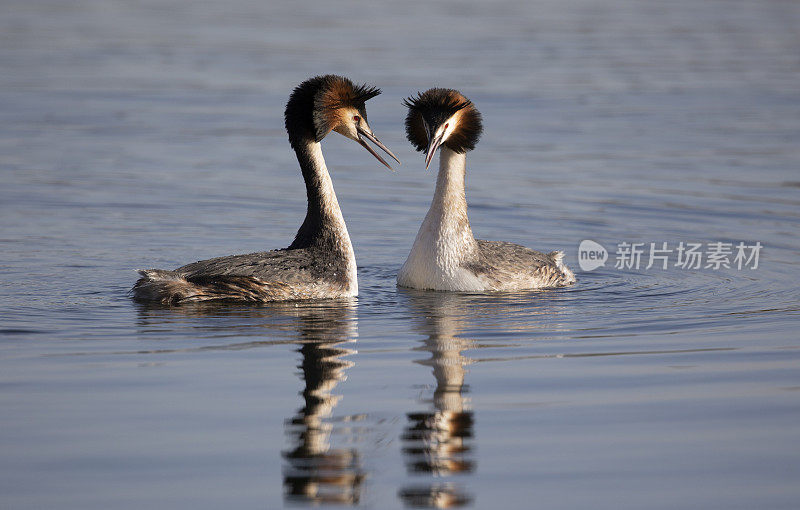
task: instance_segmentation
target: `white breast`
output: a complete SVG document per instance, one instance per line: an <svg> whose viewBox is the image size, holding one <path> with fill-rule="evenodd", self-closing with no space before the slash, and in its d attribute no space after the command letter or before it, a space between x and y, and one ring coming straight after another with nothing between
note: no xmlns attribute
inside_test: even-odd
<svg viewBox="0 0 800 510"><path fill-rule="evenodd" d="M465 168L465 154L452 151L445 145L440 150L440 162L436 187L431 205L420 228L408 258L398 274L398 285L411 288L456 291L480 291L486 288L476 275L464 268L464 264L474 259L477 255L478 247L469 224L464 188Z"/></svg>
<svg viewBox="0 0 800 510"><path fill-rule="evenodd" d="M443 224L432 218L429 214L421 226L408 258L398 273L397 282L399 286L411 288L456 291L478 291L485 290L485 286L476 275L463 267L463 263L474 255L477 246L469 228L458 231L445 228L448 224Z"/></svg>

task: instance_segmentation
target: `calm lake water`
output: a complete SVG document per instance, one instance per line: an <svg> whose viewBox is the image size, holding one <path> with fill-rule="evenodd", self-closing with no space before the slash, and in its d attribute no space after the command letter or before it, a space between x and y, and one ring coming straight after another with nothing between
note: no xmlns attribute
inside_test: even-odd
<svg viewBox="0 0 800 510"><path fill-rule="evenodd" d="M456 507L527 509L797 509L800 498L800 3L776 0L746 1L339 2L43 1L5 0L0 6L0 504L3 509L263 509L345 504L367 508ZM404 163L390 174L356 144L332 134L323 147L356 251L361 295L354 301L248 306L146 307L127 298L138 268L170 268L208 257L283 247L290 242L305 213L304 188L283 128L282 112L290 89L309 76L332 72L380 86L385 93L369 102L370 125ZM429 204L435 179L404 137L402 97L435 85L461 89L484 114L485 136L468 158L468 196L473 231L481 238L512 241L542 250L564 249L579 281L568 289L517 294L467 295L397 290L394 281ZM650 243L674 249L681 243L762 243L757 268L676 268L677 255L646 270ZM593 239L610 251L604 268L579 271L578 244ZM614 267L622 242L645 244L641 267Z"/></svg>

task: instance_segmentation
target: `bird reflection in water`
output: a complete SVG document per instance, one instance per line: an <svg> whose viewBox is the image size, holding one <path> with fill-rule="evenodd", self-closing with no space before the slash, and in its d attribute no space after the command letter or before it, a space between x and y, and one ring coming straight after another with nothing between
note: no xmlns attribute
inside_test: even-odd
<svg viewBox="0 0 800 510"><path fill-rule="evenodd" d="M356 325L354 309L352 305L344 308L324 308L325 313L305 318L303 327L299 329L301 346L298 350L302 357L299 367L306 386L301 393L304 403L291 418L286 420L286 433L291 446L282 453L286 462L283 469L284 493L287 503L302 503L357 504L360 499L365 473L362 467L359 452L354 448L331 448L331 438L336 422L330 418L341 396L331 394L335 387L346 378L346 370L354 364L343 358L357 352L352 346L356 337ZM358 419L358 417L341 418L345 423Z"/></svg>
<svg viewBox="0 0 800 510"><path fill-rule="evenodd" d="M431 367L436 383L431 400L423 400L429 409L406 414L408 421L402 436L404 457L409 474L433 476L442 479L441 483L414 484L400 489L399 496L406 506L426 508L453 508L470 504L474 498L458 484L444 481L447 477L468 474L474 471L475 465L472 459L473 413L468 409L467 387L464 383L466 368L472 361L461 352L472 347L474 342L459 337L463 314L466 309L463 295L409 291L405 292L421 318L420 331L428 336L416 350L430 352L430 357L416 362Z"/></svg>
<svg viewBox="0 0 800 510"><path fill-rule="evenodd" d="M332 413L341 397L331 394L335 387L346 378L346 371L354 363L343 358L357 353L353 347L357 337L356 300L347 299L316 302L273 303L259 307L222 304L193 304L178 306L150 304L140 306L140 327L151 329L178 323L189 330L224 331L227 338L238 333L250 339L261 329L268 339L202 347L198 350L235 350L290 343L298 344L301 357L299 368L305 387L301 393L304 404L284 424L290 446L282 452L284 497L287 504L358 504L366 474L362 466L361 456L356 448L331 448L331 435L355 434L350 425L362 417L351 416L332 419Z"/></svg>

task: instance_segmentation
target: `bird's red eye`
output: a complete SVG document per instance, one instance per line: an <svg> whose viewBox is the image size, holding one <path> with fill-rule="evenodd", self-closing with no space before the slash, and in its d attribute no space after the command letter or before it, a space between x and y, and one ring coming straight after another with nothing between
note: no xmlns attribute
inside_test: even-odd
<svg viewBox="0 0 800 510"><path fill-rule="evenodd" d="M353 118L354 122L358 123L360 121L360 117L358 116L353 116Z"/></svg>
<svg viewBox="0 0 800 510"><path fill-rule="evenodd" d="M446 123L444 127L446 128L444 129L448 129L449 125L449 123Z"/></svg>

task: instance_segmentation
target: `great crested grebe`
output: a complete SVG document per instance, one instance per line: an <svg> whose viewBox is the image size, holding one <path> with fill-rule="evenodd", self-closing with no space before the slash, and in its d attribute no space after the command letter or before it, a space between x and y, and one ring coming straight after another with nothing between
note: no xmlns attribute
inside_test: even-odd
<svg viewBox="0 0 800 510"><path fill-rule="evenodd" d="M405 122L407 137L417 150L426 153L425 163L427 169L436 150L440 149L440 164L434 196L427 214L419 230L408 258L398 273L397 282L400 287L453 291L508 291L565 286L575 282L574 273L563 264L563 252L542 253L508 242L475 240L469 223L465 190L466 152L475 148L482 131L481 115L472 103L455 89L432 88L403 102L409 109Z"/></svg>
<svg viewBox="0 0 800 510"><path fill-rule="evenodd" d="M284 249L215 258L192 263L171 271L154 269L139 271L142 276L132 289L134 300L168 303L193 302L216 300L259 302L349 297L358 295L355 257L347 230L322 153L320 142L332 130L359 143L388 168L392 168L363 138L371 141L399 163L399 159L374 136L367 122L365 101L381 93L379 89L362 85L358 86L344 76L326 75L312 78L298 85L290 95L285 112L285 124L290 143L298 158L307 191L307 214L291 245Z"/></svg>

